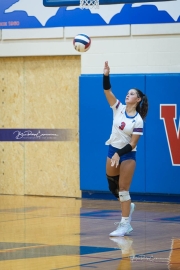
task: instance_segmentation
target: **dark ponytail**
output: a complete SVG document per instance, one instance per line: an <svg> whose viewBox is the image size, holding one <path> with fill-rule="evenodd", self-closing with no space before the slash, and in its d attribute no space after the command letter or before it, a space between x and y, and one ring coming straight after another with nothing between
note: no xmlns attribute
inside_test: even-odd
<svg viewBox="0 0 180 270"><path fill-rule="evenodd" d="M136 88L132 88L135 89L137 92L138 97L142 98L141 99L141 100L137 105L136 110L141 116L143 120L144 120L148 112L148 100L146 95L141 92L142 91Z"/></svg>

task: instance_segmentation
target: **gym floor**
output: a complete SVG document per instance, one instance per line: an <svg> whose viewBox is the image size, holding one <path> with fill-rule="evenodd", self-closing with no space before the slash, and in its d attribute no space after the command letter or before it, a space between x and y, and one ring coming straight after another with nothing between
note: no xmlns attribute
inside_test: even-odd
<svg viewBox="0 0 180 270"><path fill-rule="evenodd" d="M110 200L98 200L50 197L0 195L0 269L5 270L31 270L35 269L40 270L57 270L61 269L78 270L96 269L111 270L132 270L137 269L176 270L180 269L180 204L156 203L145 203L135 202L136 207L132 217L132 226L134 230L129 236L109 238L109 233L116 228L115 222L119 222L121 214L118 201Z"/></svg>

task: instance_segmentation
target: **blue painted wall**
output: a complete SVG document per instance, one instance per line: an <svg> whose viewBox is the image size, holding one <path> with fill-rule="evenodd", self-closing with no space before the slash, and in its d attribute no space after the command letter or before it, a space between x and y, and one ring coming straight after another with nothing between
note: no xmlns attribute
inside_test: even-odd
<svg viewBox="0 0 180 270"><path fill-rule="evenodd" d="M97 26L131 24L142 24L165 23L180 23L180 10L178 14L176 10L179 10L178 1L169 1L168 3L161 0L157 2L145 3L147 0L138 5L128 4L122 4L122 8L113 9L114 13L110 12L111 17L108 20L106 14L108 9L103 11L100 9L95 9L96 13L91 11L91 9L82 9L77 5L68 10L68 7L62 7L59 3L59 7L53 9L53 14L51 7L44 7L42 2L37 4L32 12L31 5L31 1L17 0L0 0L0 29L11 29L34 28L54 27L83 26ZM58 1L54 0L55 4L57 5ZM47 15L42 17L42 13Z"/></svg>
<svg viewBox="0 0 180 270"><path fill-rule="evenodd" d="M180 110L180 74L162 74L148 75L144 74L130 75L115 75L111 75L111 79L112 91L121 102L124 103L125 95L129 89L135 87L140 88L143 92L147 94L149 101L149 112L144 127L144 134L141 138L138 144L137 159L137 165L130 192L143 193L180 194L180 159L178 164L173 165L170 154L164 123L160 116L160 104L176 104L177 112L177 118L175 121L174 132L176 128L176 139L173 143L171 139L171 144L177 143L177 149L180 157L180 135L178 138L178 130ZM79 102L80 116L80 189L83 191L108 191L107 181L105 175L105 168L108 146L105 146L105 141L109 138L112 124L112 111L108 104L104 95L102 84L102 75L81 75L79 81L80 98Z"/></svg>

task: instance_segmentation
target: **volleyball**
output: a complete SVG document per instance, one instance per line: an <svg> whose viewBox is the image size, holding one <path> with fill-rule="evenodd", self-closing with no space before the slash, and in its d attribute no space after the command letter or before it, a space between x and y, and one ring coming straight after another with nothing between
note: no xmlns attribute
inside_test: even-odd
<svg viewBox="0 0 180 270"><path fill-rule="evenodd" d="M75 49L76 50L80 52L85 52L89 50L91 43L91 38L85 34L79 34L75 36L73 40L73 45Z"/></svg>

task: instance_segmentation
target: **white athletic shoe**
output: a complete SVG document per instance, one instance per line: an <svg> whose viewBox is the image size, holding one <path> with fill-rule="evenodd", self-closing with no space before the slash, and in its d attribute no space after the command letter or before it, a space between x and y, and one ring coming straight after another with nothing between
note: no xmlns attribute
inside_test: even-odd
<svg viewBox="0 0 180 270"><path fill-rule="evenodd" d="M119 223L117 222L113 224L119 224L115 231L112 232L108 235L111 236L115 237L118 236L123 236L129 234L133 229L129 223L130 222L125 223L119 222Z"/></svg>
<svg viewBox="0 0 180 270"><path fill-rule="evenodd" d="M131 218L133 211L134 213L135 208L135 204L133 203L131 203L130 210L129 219L129 223L131 223L131 222L132 216Z"/></svg>

